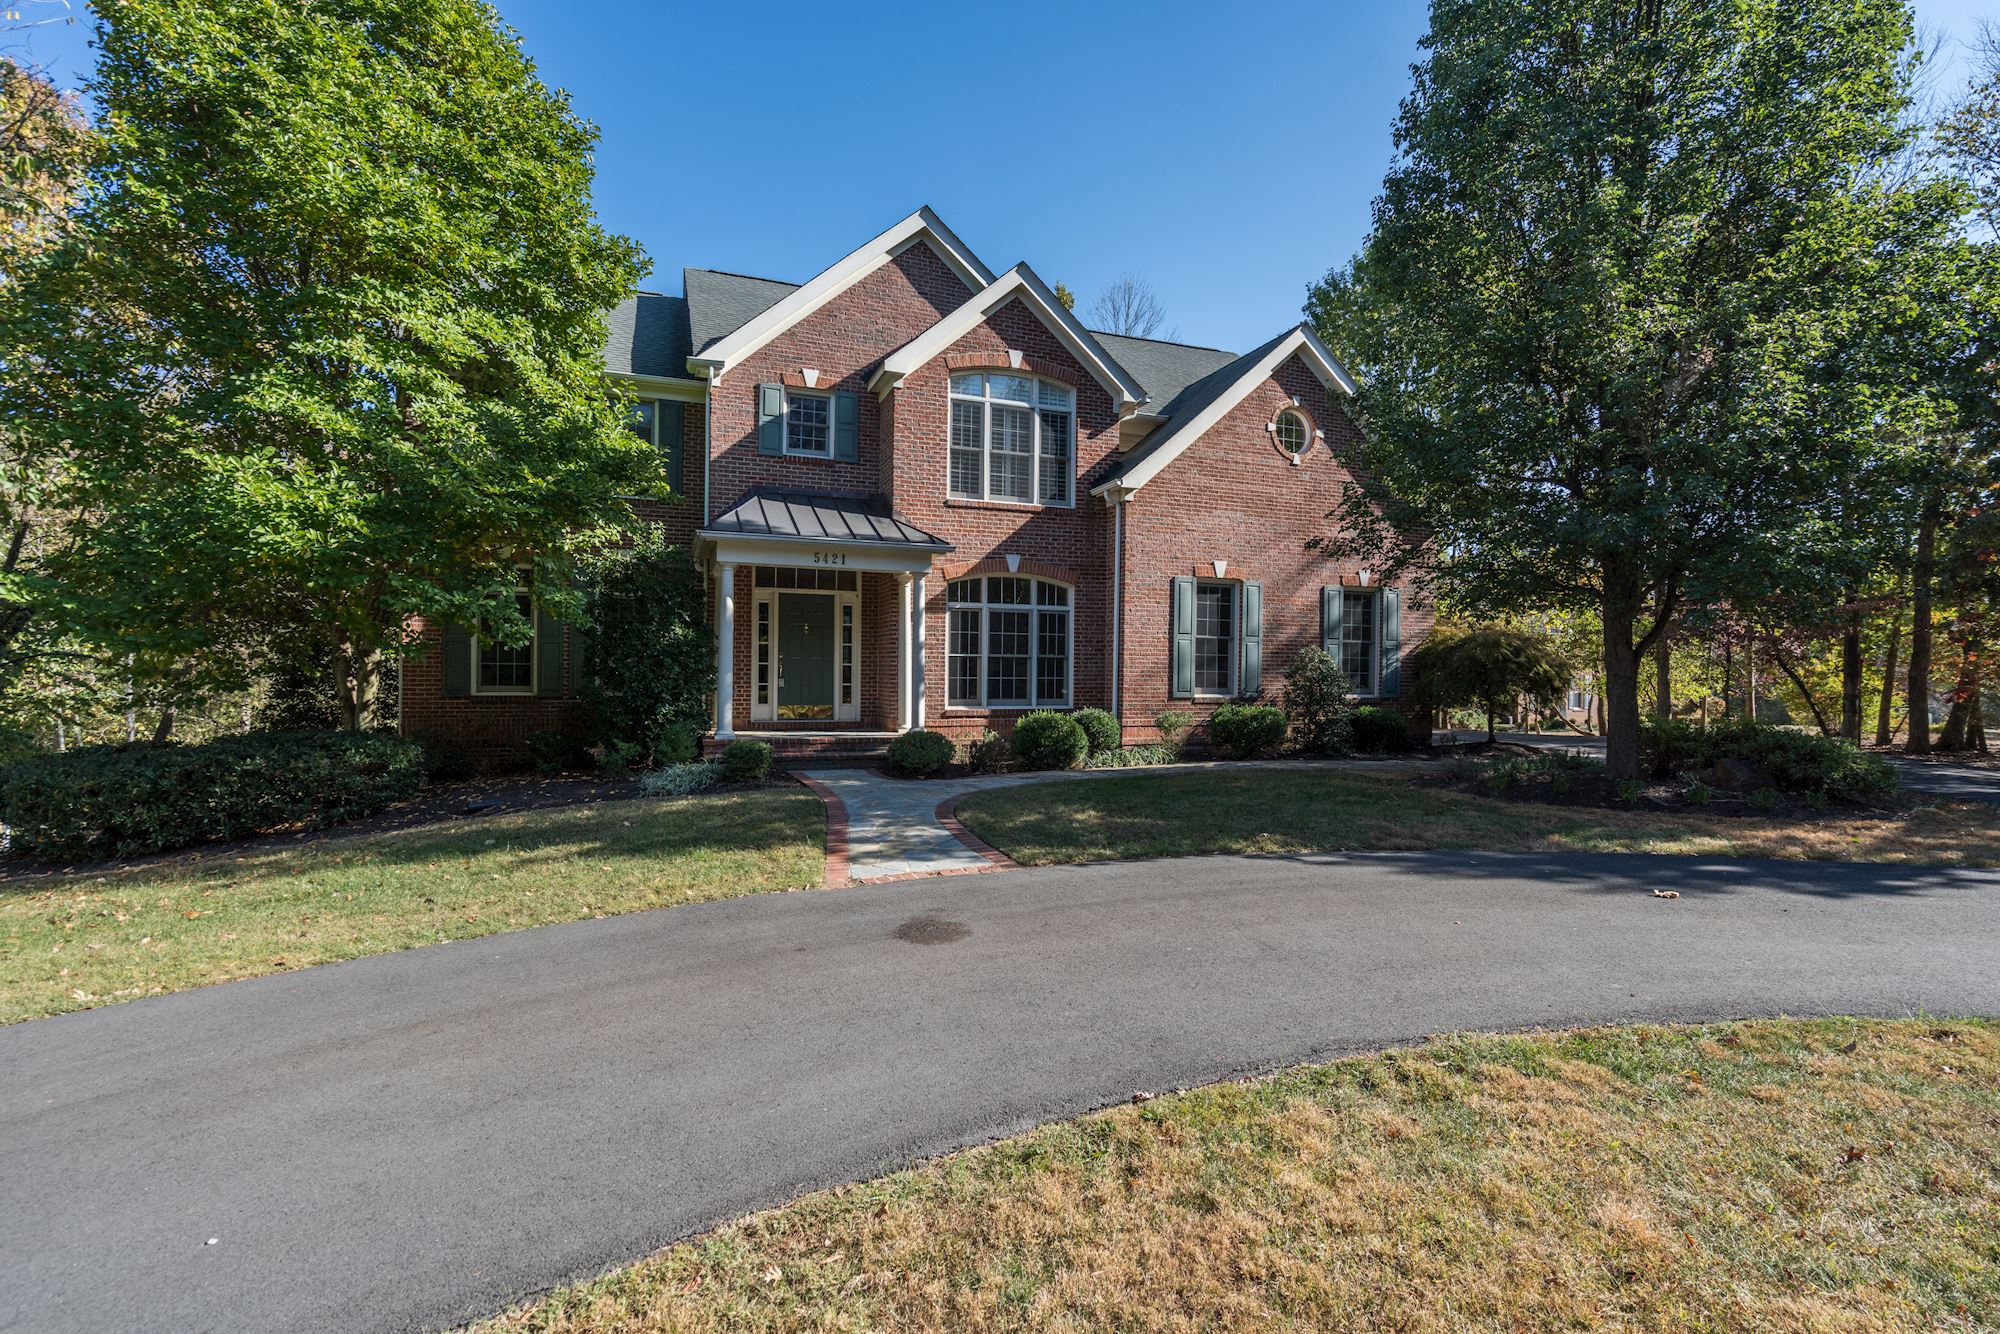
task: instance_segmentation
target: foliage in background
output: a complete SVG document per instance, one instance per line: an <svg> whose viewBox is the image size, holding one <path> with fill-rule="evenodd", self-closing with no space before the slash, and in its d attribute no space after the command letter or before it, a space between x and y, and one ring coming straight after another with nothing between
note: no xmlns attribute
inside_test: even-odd
<svg viewBox="0 0 2000 1334"><path fill-rule="evenodd" d="M1294 743L1306 753L1320 755L1344 755L1352 746L1353 687L1350 679L1332 655L1314 646L1299 653L1286 673L1282 706L1292 725Z"/></svg>
<svg viewBox="0 0 2000 1334"><path fill-rule="evenodd" d="M589 736L598 743L615 742L635 748L640 763L675 763L693 760L694 738L705 724L706 694L713 681L713 637L707 622L704 581L687 552L667 544L658 528L646 528L629 547L604 549L582 556L579 577L584 617L576 640L586 668L578 697Z"/></svg>
<svg viewBox="0 0 2000 1334"><path fill-rule="evenodd" d="M1314 290L1308 308L1317 328L1358 373L1363 477L1339 511L1351 545L1394 567L1431 568L1480 614L1591 609L1600 620L1610 773L1637 772L1639 660L1683 607L1752 601L1802 583L1820 589L1865 574L1876 552L1857 530L1883 507L1857 485L1898 486L1928 434L1951 427L1972 332L1982 326L1976 255L1955 237L1967 196L1952 180L1886 177L1910 140L1911 19L1903 0L1805 0L1788 6L1689 0L1635 6L1623 0L1435 0L1415 85L1396 126L1397 153L1361 255Z"/></svg>
<svg viewBox="0 0 2000 1334"><path fill-rule="evenodd" d="M1527 698L1543 714L1559 712L1576 671L1552 635L1507 625L1486 625L1468 628L1438 627L1423 643L1406 655L1405 669L1412 678L1411 701L1424 712L1475 706L1485 713L1489 741L1495 737L1495 715L1511 714L1518 699Z"/></svg>
<svg viewBox="0 0 2000 1334"><path fill-rule="evenodd" d="M239 676L248 647L273 624L314 628L336 647L335 680L346 726L364 722L382 653L410 649L403 628L411 613L486 627L504 644L528 638L514 595L519 569L549 611L575 612L567 539L598 536L630 515L621 497L663 490L659 459L631 433L601 380L604 312L630 290L646 266L635 245L600 228L590 205L592 128L540 81L516 41L482 0L335 0L303 7L258 0L112 0L99 6L98 61L91 85L105 135L75 227L25 284L17 330L25 374L8 374L0 407L37 448L69 454L77 502L95 511L89 542L62 563L79 617L110 651L197 680Z"/></svg>
<svg viewBox="0 0 2000 1334"><path fill-rule="evenodd" d="M379 733L315 732L234 735L196 746L103 746L27 759L0 770L0 817L9 829L13 852L47 858L101 858L165 850L295 826L314 827L360 818L414 794L425 780L425 755L418 742Z"/></svg>

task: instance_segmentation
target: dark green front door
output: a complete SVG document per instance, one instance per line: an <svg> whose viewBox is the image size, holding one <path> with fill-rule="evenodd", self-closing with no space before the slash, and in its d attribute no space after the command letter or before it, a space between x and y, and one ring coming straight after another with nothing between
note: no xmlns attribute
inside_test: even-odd
<svg viewBox="0 0 2000 1334"><path fill-rule="evenodd" d="M779 711L780 718L833 718L835 697L835 600L833 596L785 592L778 597Z"/></svg>

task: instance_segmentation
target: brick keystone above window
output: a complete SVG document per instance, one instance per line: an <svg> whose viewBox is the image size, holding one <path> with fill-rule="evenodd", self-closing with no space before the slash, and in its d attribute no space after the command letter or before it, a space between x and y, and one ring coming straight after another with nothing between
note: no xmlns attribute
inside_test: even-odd
<svg viewBox="0 0 2000 1334"><path fill-rule="evenodd" d="M1073 388L1078 388L1078 381L1070 370L1034 356L1022 356L1018 363L1011 354L1002 352L970 352L947 354L944 359L949 371L985 369L1031 373Z"/></svg>
<svg viewBox="0 0 2000 1334"><path fill-rule="evenodd" d="M1016 575L1038 577L1073 586L1079 582L1075 569L1055 563L1021 559L1010 568L1010 560L1004 556L992 556L971 562L940 563L937 568L947 581L979 575Z"/></svg>

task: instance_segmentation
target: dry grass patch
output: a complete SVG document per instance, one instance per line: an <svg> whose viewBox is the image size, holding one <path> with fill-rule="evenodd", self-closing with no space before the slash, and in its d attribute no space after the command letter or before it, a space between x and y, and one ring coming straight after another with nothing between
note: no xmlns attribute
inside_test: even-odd
<svg viewBox="0 0 2000 1334"><path fill-rule="evenodd" d="M769 789L679 800L630 800L534 811L447 826L234 855L221 853L128 871L38 877L0 885L0 1023L316 964L538 925L819 884L823 870L824 822L822 803L804 789Z"/></svg>
<svg viewBox="0 0 2000 1334"><path fill-rule="evenodd" d="M818 1194L729 1226L479 1328L484 1334L774 1330L1644 1329L1813 1331L1990 1328L2000 1308L2000 1034L1994 1024L1828 1020L1677 1028L1644 1026L1513 1037L1464 1037L1172 1096L1051 1127L869 1184Z"/></svg>
<svg viewBox="0 0 2000 1334"><path fill-rule="evenodd" d="M1799 819L1748 818L1700 813L1594 809L1495 799L1421 786L1404 777L1352 772L1243 769L1181 774L1139 774L1080 782L1006 788L974 794L960 802L957 817L978 836L1025 865L1219 853L1287 853L1336 850L1482 849L1508 851L1637 852L1970 866L2000 866L2000 807L1976 803L1935 804L1884 814L1828 814Z"/></svg>

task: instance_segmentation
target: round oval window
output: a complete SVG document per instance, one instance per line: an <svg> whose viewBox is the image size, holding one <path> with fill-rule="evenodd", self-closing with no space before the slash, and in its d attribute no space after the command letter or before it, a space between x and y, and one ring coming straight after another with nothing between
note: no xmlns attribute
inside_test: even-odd
<svg viewBox="0 0 2000 1334"><path fill-rule="evenodd" d="M1296 457L1305 451L1310 441L1310 432L1303 416L1295 411L1285 411L1278 416L1275 425L1275 437L1278 447L1287 454Z"/></svg>

